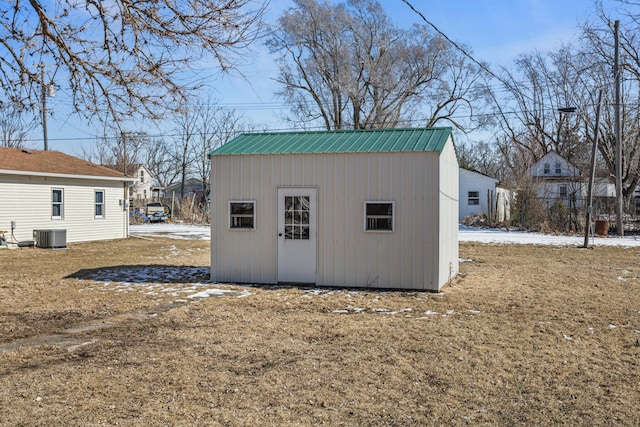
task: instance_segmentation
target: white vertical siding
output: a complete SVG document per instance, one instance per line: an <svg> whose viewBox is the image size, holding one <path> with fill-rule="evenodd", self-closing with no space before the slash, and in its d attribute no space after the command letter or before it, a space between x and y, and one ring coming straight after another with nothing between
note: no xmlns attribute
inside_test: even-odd
<svg viewBox="0 0 640 427"><path fill-rule="evenodd" d="M33 240L33 230L42 229L66 229L67 243L128 237L128 211L119 203L124 197L123 182L110 181L20 176L3 175L0 179L0 230L10 231L10 224L13 219L17 224L14 234L16 241ZM62 219L52 219L52 188L64 189L64 215ZM95 218L95 190L104 190L104 218Z"/></svg>
<svg viewBox="0 0 640 427"><path fill-rule="evenodd" d="M275 283L277 279L277 187L300 187L311 186L318 189L318 238L317 285L437 290L444 284L441 277L448 277L449 266L454 260L457 273L457 217L458 169L452 147L444 155L455 176L446 183L444 191L456 200L443 203L437 185L444 179L449 180L450 173L440 174L440 157L434 152L271 155L240 155L212 156L211 199L212 225L212 280L255 283ZM395 232L364 232L364 201L395 201ZM257 216L256 229L251 231L231 231L228 226L228 204L229 200L255 200ZM439 257L439 235L449 240L444 247L448 253ZM446 225L454 230L448 230L438 225L442 215L449 217ZM438 270L445 263L448 268L443 276ZM455 259L451 248L455 238Z"/></svg>
<svg viewBox="0 0 640 427"><path fill-rule="evenodd" d="M440 176L440 208L439 215L440 219L439 230L439 277L438 282L441 286L453 278L458 274L459 259L458 223L456 214L459 209L459 174L457 157L451 139L443 150L440 156L440 168L439 172Z"/></svg>

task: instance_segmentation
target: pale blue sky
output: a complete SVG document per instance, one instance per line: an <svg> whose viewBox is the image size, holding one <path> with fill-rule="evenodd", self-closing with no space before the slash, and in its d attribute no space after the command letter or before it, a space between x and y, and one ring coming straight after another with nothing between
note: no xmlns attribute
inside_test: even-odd
<svg viewBox="0 0 640 427"><path fill-rule="evenodd" d="M411 4L450 38L471 47L477 60L488 62L492 66L509 64L518 54L529 52L535 49L543 52L557 47L563 42L570 42L575 39L579 24L594 15L594 0L410 0ZM275 87L271 80L277 73L277 66L264 47L256 46L254 54L247 56L247 65L242 70L248 81L238 78L210 79L208 83L211 96L220 100L222 106L232 108L256 124L266 124L273 130L285 130L291 127L278 118L284 106L273 94ZM67 105L69 101L62 89L56 98L47 100L53 116L48 119L50 149L62 151L75 155L80 154L80 145L89 146L93 144L92 137L101 132L78 119L69 117ZM381 4L397 25L404 27L423 22L402 0L381 0ZM272 0L267 18L274 19L294 3L290 0ZM32 134L30 146L37 149L42 149L42 128L37 128ZM151 135L171 132L169 126L165 129L130 129L134 131L146 131ZM617 4L614 0L603 0L606 8L613 12Z"/></svg>

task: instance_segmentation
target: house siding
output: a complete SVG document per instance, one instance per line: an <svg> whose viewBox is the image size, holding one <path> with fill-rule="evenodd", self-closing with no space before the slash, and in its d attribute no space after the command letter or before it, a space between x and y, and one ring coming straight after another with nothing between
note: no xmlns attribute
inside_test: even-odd
<svg viewBox="0 0 640 427"><path fill-rule="evenodd" d="M84 179L72 179L48 177L3 175L0 179L0 229L10 231L11 220L16 221L17 225L13 235L17 241L33 240L33 230L44 229L67 229L66 238L68 243L123 238L128 236L128 213L119 203L124 197L123 183L119 181ZM62 219L51 219L52 188L64 189L64 214ZM95 201L95 190L105 190L104 218L96 219L94 213Z"/></svg>
<svg viewBox="0 0 640 427"><path fill-rule="evenodd" d="M488 201L490 195L492 202L496 198L496 185L498 180L473 171L466 170L461 168L459 180L459 220L462 221L467 217L473 215L489 215ZM468 198L468 193L476 190L479 194L479 205L469 205Z"/></svg>
<svg viewBox="0 0 640 427"><path fill-rule="evenodd" d="M317 223L318 243L316 285L327 286L439 290L449 276L450 271L457 273L457 255L458 167L453 147L450 141L441 154L451 171L441 172L439 152L237 155L212 156L211 202L212 222L212 280L251 283L277 283L277 188L282 187L317 187L318 207ZM395 231L389 232L364 232L364 201L395 201ZM256 229L251 231L231 231L228 225L228 204L229 200L256 200ZM438 273L445 265L447 271ZM438 238L445 239L440 245Z"/></svg>

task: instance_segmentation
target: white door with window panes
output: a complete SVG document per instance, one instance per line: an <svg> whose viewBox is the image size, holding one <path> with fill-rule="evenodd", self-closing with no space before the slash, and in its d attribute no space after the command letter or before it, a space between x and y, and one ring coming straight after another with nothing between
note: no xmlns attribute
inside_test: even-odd
<svg viewBox="0 0 640 427"><path fill-rule="evenodd" d="M317 188L279 188L277 192L278 204L278 255L278 282L301 283L316 283L317 236L317 217L316 204Z"/></svg>

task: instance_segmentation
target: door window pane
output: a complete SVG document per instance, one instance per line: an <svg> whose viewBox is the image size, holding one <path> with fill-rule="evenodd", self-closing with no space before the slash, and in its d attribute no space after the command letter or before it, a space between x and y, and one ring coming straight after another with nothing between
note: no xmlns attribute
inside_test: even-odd
<svg viewBox="0 0 640 427"><path fill-rule="evenodd" d="M310 196L285 196L284 201L284 205L285 209L284 213L285 239L290 240L309 240L310 238L309 232L310 222L310 217L309 213L310 207Z"/></svg>

